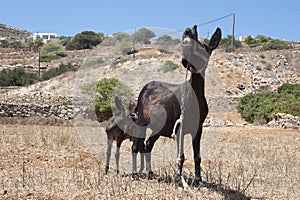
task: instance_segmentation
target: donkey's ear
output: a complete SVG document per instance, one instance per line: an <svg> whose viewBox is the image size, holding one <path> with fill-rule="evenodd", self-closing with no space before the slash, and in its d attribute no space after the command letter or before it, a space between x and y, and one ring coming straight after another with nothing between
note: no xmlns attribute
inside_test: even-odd
<svg viewBox="0 0 300 200"><path fill-rule="evenodd" d="M198 41L198 36L197 29L197 25L194 25L192 29L192 33L193 37L194 40Z"/></svg>
<svg viewBox="0 0 300 200"><path fill-rule="evenodd" d="M218 27L215 32L212 36L209 43L209 47L210 51L211 51L215 50L218 46L220 42L222 37L222 33L220 28Z"/></svg>
<svg viewBox="0 0 300 200"><path fill-rule="evenodd" d="M115 99L115 104L117 109L121 111L125 111L124 105L123 104L119 97L116 96Z"/></svg>

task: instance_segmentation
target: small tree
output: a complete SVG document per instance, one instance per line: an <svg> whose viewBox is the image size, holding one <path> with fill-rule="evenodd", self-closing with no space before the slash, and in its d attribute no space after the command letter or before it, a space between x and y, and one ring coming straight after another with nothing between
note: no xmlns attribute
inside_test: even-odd
<svg viewBox="0 0 300 200"><path fill-rule="evenodd" d="M221 43L221 47L227 52L231 52L232 50L232 35L228 35L226 38L222 38ZM236 49L241 47L242 45L240 41L239 40L235 40L234 43L234 48Z"/></svg>
<svg viewBox="0 0 300 200"><path fill-rule="evenodd" d="M58 45L53 43L49 43L45 45L41 48L40 54L41 62L50 62L48 61L59 59L61 57L62 57L66 56L66 54L60 45Z"/></svg>
<svg viewBox="0 0 300 200"><path fill-rule="evenodd" d="M44 44L43 40L39 37L35 39L32 43L33 50L36 52L38 52L38 49L42 47Z"/></svg>
<svg viewBox="0 0 300 200"><path fill-rule="evenodd" d="M180 43L182 41L179 39L174 39L170 36L168 35L164 35L162 36L157 39L157 43L160 45L164 45L162 46L169 45L176 45Z"/></svg>
<svg viewBox="0 0 300 200"><path fill-rule="evenodd" d="M123 38L120 45L121 45L122 54L123 53L127 53L132 50L133 46L133 42L128 38Z"/></svg>
<svg viewBox="0 0 300 200"><path fill-rule="evenodd" d="M3 48L8 48L9 46L9 42L6 40L0 40L0 47Z"/></svg>
<svg viewBox="0 0 300 200"><path fill-rule="evenodd" d="M118 79L114 78L104 78L100 80L96 83L96 86L95 91L98 95L95 99L95 108L96 114L100 122L101 121L102 121L109 118L112 114L112 108L111 110L112 104L112 100L115 95L118 96L131 96L131 88L126 85L120 82ZM95 88L90 86L89 86L89 88ZM126 97L125 100L129 100Z"/></svg>
<svg viewBox="0 0 300 200"><path fill-rule="evenodd" d="M96 33L92 31L84 31L76 35L75 36L72 41L73 45L77 50L84 49L90 49L95 46L96 46L102 42L104 37L104 34L102 33Z"/></svg>
<svg viewBox="0 0 300 200"><path fill-rule="evenodd" d="M133 35L134 41L140 43L146 44L150 44L150 39L156 36L154 32L146 28L142 28L140 29L136 32Z"/></svg>

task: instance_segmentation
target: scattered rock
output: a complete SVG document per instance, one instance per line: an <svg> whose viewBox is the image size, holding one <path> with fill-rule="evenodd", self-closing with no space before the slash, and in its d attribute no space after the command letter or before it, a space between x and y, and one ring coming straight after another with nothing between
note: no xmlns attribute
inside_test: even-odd
<svg viewBox="0 0 300 200"><path fill-rule="evenodd" d="M294 116L289 114L281 113L277 113L276 115L275 113L274 119L267 124L267 126L272 127L278 128L291 129L300 129L300 118L298 116Z"/></svg>

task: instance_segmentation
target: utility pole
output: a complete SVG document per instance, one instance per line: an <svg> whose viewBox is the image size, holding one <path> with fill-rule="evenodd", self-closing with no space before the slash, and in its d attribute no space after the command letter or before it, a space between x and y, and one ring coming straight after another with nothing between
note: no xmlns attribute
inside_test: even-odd
<svg viewBox="0 0 300 200"><path fill-rule="evenodd" d="M232 52L236 51L235 50L235 38L234 34L235 24L235 13L232 13L233 18L232 25Z"/></svg>
<svg viewBox="0 0 300 200"><path fill-rule="evenodd" d="M135 27L135 31L133 35L134 35L133 38L133 44L131 45L133 45L132 49L133 55L133 60L135 57L135 37L136 29Z"/></svg>
<svg viewBox="0 0 300 200"><path fill-rule="evenodd" d="M38 75L40 78L40 47L38 47Z"/></svg>

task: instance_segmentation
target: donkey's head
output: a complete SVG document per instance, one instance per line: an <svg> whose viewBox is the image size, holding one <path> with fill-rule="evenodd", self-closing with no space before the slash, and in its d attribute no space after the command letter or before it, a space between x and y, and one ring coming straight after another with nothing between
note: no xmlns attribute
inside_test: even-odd
<svg viewBox="0 0 300 200"><path fill-rule="evenodd" d="M192 29L188 28L186 28L185 32L184 32L182 37L183 55L182 63L184 67L191 71L193 73L199 73L203 74L204 73L208 63L211 54L213 50L215 50L218 46L220 42L221 38L221 29L217 28L215 32L211 38L208 45L201 43L198 39L197 27L195 24Z"/></svg>

